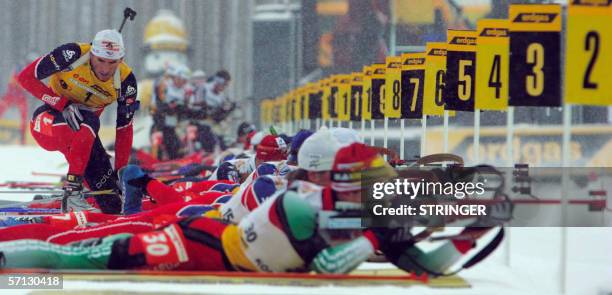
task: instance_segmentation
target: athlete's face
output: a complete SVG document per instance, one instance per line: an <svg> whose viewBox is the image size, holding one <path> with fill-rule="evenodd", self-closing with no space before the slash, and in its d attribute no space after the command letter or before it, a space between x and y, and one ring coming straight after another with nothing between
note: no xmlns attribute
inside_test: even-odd
<svg viewBox="0 0 612 295"><path fill-rule="evenodd" d="M179 77L172 77L174 84L177 88L180 88L184 86L187 82L187 80L183 78Z"/></svg>
<svg viewBox="0 0 612 295"><path fill-rule="evenodd" d="M105 82L112 78L119 65L123 59L116 60L99 57L92 55L90 61L93 71L96 77L101 81Z"/></svg>
<svg viewBox="0 0 612 295"><path fill-rule="evenodd" d="M227 87L229 84L229 82L224 82L220 83L215 83L215 85L213 91L216 93L220 93L224 91Z"/></svg>
<svg viewBox="0 0 612 295"><path fill-rule="evenodd" d="M330 184L330 171L308 171L307 174L308 180L311 182L321 186L326 186Z"/></svg>

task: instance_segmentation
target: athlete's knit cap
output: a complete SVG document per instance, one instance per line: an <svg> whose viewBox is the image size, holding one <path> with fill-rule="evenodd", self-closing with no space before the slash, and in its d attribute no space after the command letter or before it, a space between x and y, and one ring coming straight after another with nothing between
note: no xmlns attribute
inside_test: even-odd
<svg viewBox="0 0 612 295"><path fill-rule="evenodd" d="M92 40L91 53L98 57L116 60L124 57L125 53L125 49L123 39L121 34L116 30L112 29L109 29L98 32L95 36L93 42Z"/></svg>
<svg viewBox="0 0 612 295"><path fill-rule="evenodd" d="M267 134L262 131L258 131L251 137L250 142L252 146L256 146L260 144L262 140L266 135Z"/></svg>
<svg viewBox="0 0 612 295"><path fill-rule="evenodd" d="M301 146L298 152L298 167L308 171L330 171L337 152L340 146L336 139L332 136L330 131L325 126L311 136L307 138Z"/></svg>
<svg viewBox="0 0 612 295"><path fill-rule="evenodd" d="M354 143L338 150L336 155L332 169L332 189L340 192L361 190L362 186L373 185L374 182L382 182L397 176L395 171L383 158L375 149L364 144L360 143Z"/></svg>
<svg viewBox="0 0 612 295"><path fill-rule="evenodd" d="M280 161L286 159L288 147L285 141L280 137L272 135L266 135L257 146L256 151L256 159L263 161Z"/></svg>

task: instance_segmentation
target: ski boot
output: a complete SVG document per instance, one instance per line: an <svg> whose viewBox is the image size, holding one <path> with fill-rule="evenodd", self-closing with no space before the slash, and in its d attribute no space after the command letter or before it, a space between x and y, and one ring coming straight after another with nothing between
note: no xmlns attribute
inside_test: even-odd
<svg viewBox="0 0 612 295"><path fill-rule="evenodd" d="M124 195L123 214L128 215L134 214L142 211L142 200L147 183L151 179L138 165L127 165L118 172L122 192L123 191Z"/></svg>
<svg viewBox="0 0 612 295"><path fill-rule="evenodd" d="M82 177L70 174L68 174L65 182L63 188L64 193L62 198L61 207L63 213L68 213L74 211L91 211L96 209L89 204L85 199L83 193Z"/></svg>

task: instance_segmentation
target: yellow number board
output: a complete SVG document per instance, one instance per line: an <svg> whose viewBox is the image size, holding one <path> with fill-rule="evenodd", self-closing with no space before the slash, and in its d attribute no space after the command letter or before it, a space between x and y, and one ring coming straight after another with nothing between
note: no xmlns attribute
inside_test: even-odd
<svg viewBox="0 0 612 295"><path fill-rule="evenodd" d="M426 45L426 60L424 96L423 107L423 113L427 115L443 116L444 112L444 106L443 91L445 83L447 44L442 42L428 42Z"/></svg>
<svg viewBox="0 0 612 295"><path fill-rule="evenodd" d="M476 74L476 87L475 108L483 110L506 110L508 105L509 73L509 52L508 21L499 19L485 19L477 21L477 29L478 35L477 39L476 56L477 63Z"/></svg>
<svg viewBox="0 0 612 295"><path fill-rule="evenodd" d="M510 85L509 92L509 105L516 106L527 106L556 107L561 105L561 71L560 64L561 48L560 44L561 38L560 32L561 28L561 6L556 4L538 5L526 5L510 5L509 15L510 53L509 63L513 66L509 76Z"/></svg>
<svg viewBox="0 0 612 295"><path fill-rule="evenodd" d="M372 120L372 66L365 66L363 70L363 83L362 106L361 110L362 120Z"/></svg>
<svg viewBox="0 0 612 295"><path fill-rule="evenodd" d="M612 1L590 0L575 0L569 2L567 21L566 69L565 102L584 105L612 105L612 85L609 73L612 69Z"/></svg>

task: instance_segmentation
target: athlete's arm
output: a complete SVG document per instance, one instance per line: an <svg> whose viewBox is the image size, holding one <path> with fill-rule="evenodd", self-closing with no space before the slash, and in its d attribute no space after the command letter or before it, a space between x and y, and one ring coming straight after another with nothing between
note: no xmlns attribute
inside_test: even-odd
<svg viewBox="0 0 612 295"><path fill-rule="evenodd" d="M58 47L49 53L37 59L22 70L19 74L17 78L21 86L34 96L60 112L66 106L69 101L66 97L62 97L57 94L49 87L40 80L42 80L54 74L67 68L81 56L81 51L80 46L76 43L68 43Z"/></svg>
<svg viewBox="0 0 612 295"><path fill-rule="evenodd" d="M116 135L115 154L115 170L118 170L127 165L132 147L133 137L133 117L139 106L139 101L136 100L137 92L137 84L136 79L133 73L130 73L121 84L121 92L122 96L118 98L117 103Z"/></svg>

